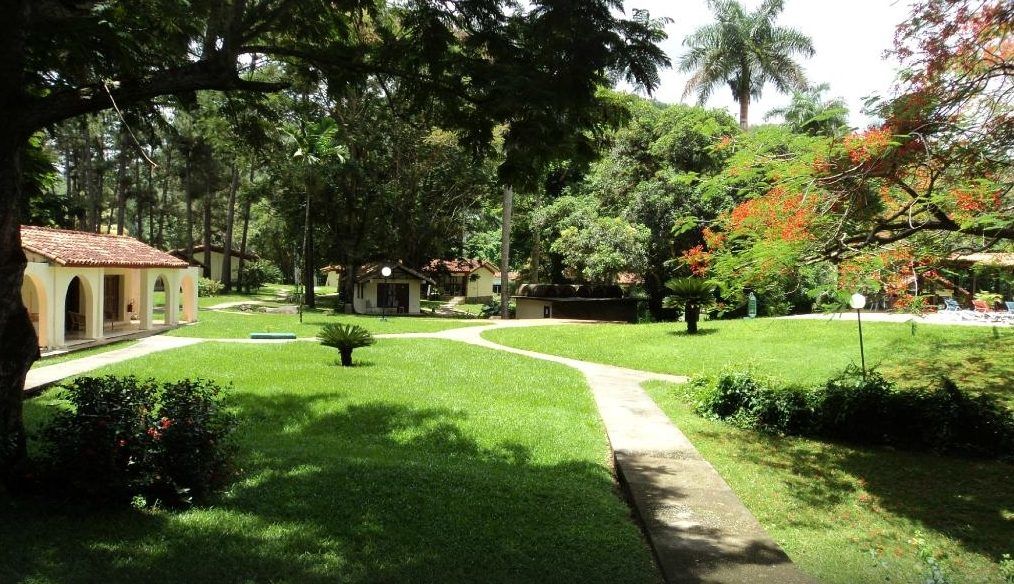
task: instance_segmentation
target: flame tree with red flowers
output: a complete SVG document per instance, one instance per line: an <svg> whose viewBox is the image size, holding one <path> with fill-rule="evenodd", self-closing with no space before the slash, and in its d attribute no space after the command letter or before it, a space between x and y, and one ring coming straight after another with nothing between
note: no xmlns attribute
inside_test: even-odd
<svg viewBox="0 0 1014 584"><path fill-rule="evenodd" d="M856 264L880 262L886 249L909 259L885 262L881 272L892 272L876 279L882 290L898 283L900 273L932 271L935 260L954 253L1009 247L1014 239L1014 4L991 0L924 0L915 6L910 17L898 27L894 54L904 67L891 98L872 102L872 110L880 115L884 123L840 137L791 137L784 129L761 129L741 136L729 147L737 150L719 181L718 187L738 189L744 200L720 222L727 239L716 249L710 249L711 268L740 287L766 286L781 293L806 279L801 272L826 260L838 268L839 286L858 285L841 269L856 271Z"/></svg>

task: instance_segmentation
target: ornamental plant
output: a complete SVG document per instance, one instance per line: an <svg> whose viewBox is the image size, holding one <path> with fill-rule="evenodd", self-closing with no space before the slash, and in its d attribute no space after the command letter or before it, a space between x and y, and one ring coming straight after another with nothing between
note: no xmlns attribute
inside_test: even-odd
<svg viewBox="0 0 1014 584"><path fill-rule="evenodd" d="M152 379L108 376L77 378L66 386L64 394L71 408L58 414L42 431L45 455L43 465L45 477L59 490L75 496L114 502L137 500L170 504L189 503L226 484L234 474L233 464L234 448L230 438L236 423L235 417L223 405L221 388L211 381L186 379L161 384Z"/></svg>
<svg viewBox="0 0 1014 584"><path fill-rule="evenodd" d="M371 345L375 343L373 335L367 330L359 325L335 323L326 323L317 335L323 345L339 349L341 366L348 367L352 365L352 353L354 349Z"/></svg>
<svg viewBox="0 0 1014 584"><path fill-rule="evenodd" d="M710 306L715 302L715 286L709 281L697 278L675 278L667 281L666 286L672 293L663 300L667 308L677 308L682 310L687 324L687 334L696 334L698 330L698 323L701 310Z"/></svg>

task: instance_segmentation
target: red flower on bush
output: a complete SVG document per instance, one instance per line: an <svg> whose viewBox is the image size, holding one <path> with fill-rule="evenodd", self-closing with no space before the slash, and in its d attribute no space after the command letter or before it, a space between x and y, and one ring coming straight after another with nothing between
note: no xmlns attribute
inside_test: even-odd
<svg viewBox="0 0 1014 584"><path fill-rule="evenodd" d="M158 425L163 430L167 429L173 424L172 420L166 417L162 417Z"/></svg>

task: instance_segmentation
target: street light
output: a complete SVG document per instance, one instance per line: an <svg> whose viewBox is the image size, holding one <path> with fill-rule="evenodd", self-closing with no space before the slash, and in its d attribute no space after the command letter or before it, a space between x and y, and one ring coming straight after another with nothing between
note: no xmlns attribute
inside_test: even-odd
<svg viewBox="0 0 1014 584"><path fill-rule="evenodd" d="M850 299L850 304L851 308L855 309L857 313L857 319L858 325L860 346L862 369L863 377L866 378L865 358L864 354L863 337L861 323L861 309L865 307L866 303L866 297L860 293L854 293Z"/></svg>
<svg viewBox="0 0 1014 584"><path fill-rule="evenodd" d="M388 265L381 268L381 273L384 278L385 292L382 309L382 313L381 320L386 321L386 310L391 296L389 287L387 282L392 273L392 270Z"/></svg>

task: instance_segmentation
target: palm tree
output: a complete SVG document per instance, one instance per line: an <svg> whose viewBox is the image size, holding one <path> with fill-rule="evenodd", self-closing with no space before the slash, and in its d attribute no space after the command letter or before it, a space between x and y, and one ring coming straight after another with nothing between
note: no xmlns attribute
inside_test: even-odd
<svg viewBox="0 0 1014 584"><path fill-rule="evenodd" d="M312 229L311 200L326 188L319 169L333 159L340 163L344 162L345 148L335 141L338 130L336 122L331 117L325 117L317 122L307 124L301 129L285 127L280 128L286 135L295 148L292 158L296 161L303 176L306 199L304 229L302 250L304 267L303 279L305 286L303 303L311 308L315 307L313 263L309 247L311 242L310 234Z"/></svg>
<svg viewBox="0 0 1014 584"><path fill-rule="evenodd" d="M779 91L803 90L807 85L802 68L791 56L798 54L812 56L814 52L811 39L795 29L776 26L773 22L783 9L783 0L765 0L757 10L747 14L737 0L708 0L717 22L699 28L683 41L689 50L679 61L680 71L694 73L687 84L684 97L695 91L700 102L704 104L717 86L728 84L740 106L740 127L747 130L750 98L759 98L765 84L771 81Z"/></svg>
<svg viewBox="0 0 1014 584"><path fill-rule="evenodd" d="M675 278L667 281L666 286L672 293L663 300L663 305L668 308L675 308L682 309L687 325L687 334L694 334L698 332L698 323L701 310L714 303L715 286L708 281L697 278Z"/></svg>
<svg viewBox="0 0 1014 584"><path fill-rule="evenodd" d="M352 353L353 349L373 345L376 340L368 330L358 325L334 323L326 323L317 335L322 344L339 350L342 367L348 367L352 365Z"/></svg>
<svg viewBox="0 0 1014 584"><path fill-rule="evenodd" d="M823 93L830 88L826 83L811 87L803 91L795 91L790 104L786 107L774 109L765 114L764 119L768 120L774 117L781 116L793 131L813 135L834 136L848 129L848 109L844 101L840 99L823 100Z"/></svg>

